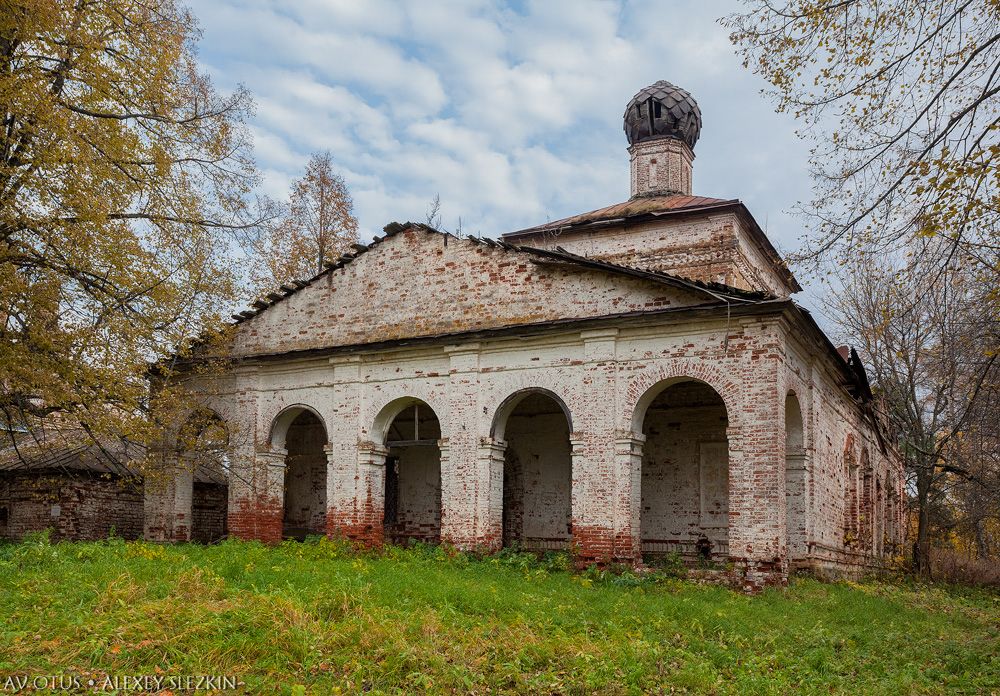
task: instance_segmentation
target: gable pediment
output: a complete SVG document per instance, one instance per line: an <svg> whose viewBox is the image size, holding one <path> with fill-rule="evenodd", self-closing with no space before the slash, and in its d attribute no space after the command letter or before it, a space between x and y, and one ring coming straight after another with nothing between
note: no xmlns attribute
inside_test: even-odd
<svg viewBox="0 0 1000 696"><path fill-rule="evenodd" d="M244 356L382 342L463 332L704 304L713 298L698 289L639 275L628 275L552 253L528 250L498 243L458 238L418 225L409 225L384 238L349 262L325 271L303 287L286 286L288 293L275 295L270 306L238 323L235 344L235 354Z"/></svg>

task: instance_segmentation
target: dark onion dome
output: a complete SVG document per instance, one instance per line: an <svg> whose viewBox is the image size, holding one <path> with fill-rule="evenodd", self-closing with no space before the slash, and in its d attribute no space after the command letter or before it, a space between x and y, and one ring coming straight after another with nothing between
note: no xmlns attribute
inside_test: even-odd
<svg viewBox="0 0 1000 696"><path fill-rule="evenodd" d="M670 137L681 140L693 149L699 137L702 120L699 106L689 92L666 81L661 80L639 91L628 104L624 116L624 129L630 145L653 138Z"/></svg>

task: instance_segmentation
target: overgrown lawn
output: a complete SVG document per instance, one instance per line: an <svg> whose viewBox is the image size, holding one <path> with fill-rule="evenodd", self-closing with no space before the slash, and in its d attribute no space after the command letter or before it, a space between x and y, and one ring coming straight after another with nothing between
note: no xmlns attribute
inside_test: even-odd
<svg viewBox="0 0 1000 696"><path fill-rule="evenodd" d="M246 542L167 546L119 541L50 544L43 538L0 547L0 675L75 674L90 678L126 674L237 675L248 693L425 692L619 693L678 692L731 694L808 692L881 693L1000 693L1000 595L986 591L900 583L826 584L804 579L754 598L669 577L568 572L559 556L539 562L522 553L479 559L441 549L389 549L380 553L355 551L326 539L271 547Z"/></svg>

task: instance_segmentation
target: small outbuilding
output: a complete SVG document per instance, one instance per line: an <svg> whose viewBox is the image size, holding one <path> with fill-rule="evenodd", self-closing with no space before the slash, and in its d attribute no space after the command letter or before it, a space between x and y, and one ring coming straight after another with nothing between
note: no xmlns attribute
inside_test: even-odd
<svg viewBox="0 0 1000 696"><path fill-rule="evenodd" d="M0 540L20 540L29 534L49 530L51 540L98 540L113 536L131 540L142 538L144 522L144 482L139 463L146 457L146 448L136 443L97 444L79 439L54 442L49 438L0 452ZM228 487L224 476L206 467L199 467L193 472L192 523L191 541L210 543L225 537Z"/></svg>

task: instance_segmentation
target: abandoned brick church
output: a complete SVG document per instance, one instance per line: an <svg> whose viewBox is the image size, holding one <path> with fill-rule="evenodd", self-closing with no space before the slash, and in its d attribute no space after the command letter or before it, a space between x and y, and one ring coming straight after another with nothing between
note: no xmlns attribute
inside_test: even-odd
<svg viewBox="0 0 1000 696"><path fill-rule="evenodd" d="M809 314L789 298L801 287L741 201L692 196L692 164L702 116L690 93L659 81L638 93L627 106L624 123L631 165L631 198L623 203L502 236L500 240L461 238L418 224L391 224L368 245L360 245L314 278L285 285L237 316L231 368L221 376L191 378L207 410L228 435L221 468L228 479L228 534L269 541L322 532L374 544L418 539L470 548L571 549L585 560L633 562L670 551L718 560L749 589L784 582L791 568L843 573L877 564L901 542L904 492L901 462L876 410L864 369L854 352L834 347ZM148 539L181 541L200 536L192 509L194 472L189 451L168 441L156 453L174 475L145 489L145 534Z"/></svg>

